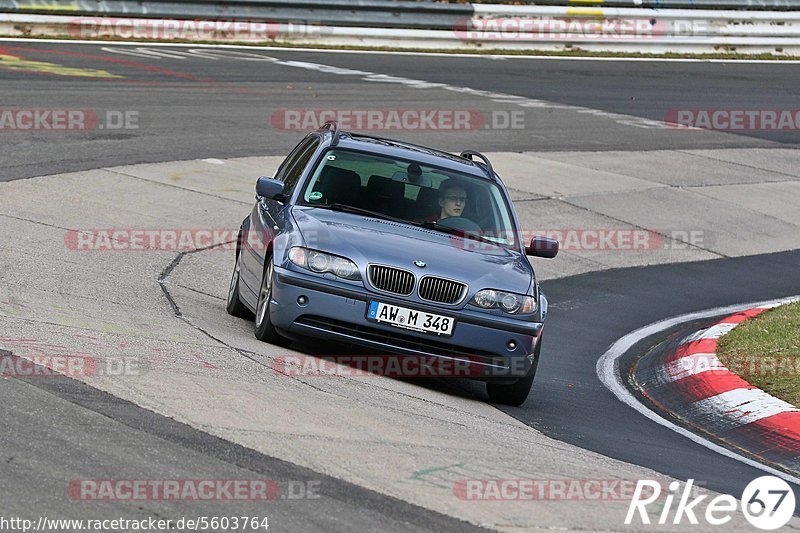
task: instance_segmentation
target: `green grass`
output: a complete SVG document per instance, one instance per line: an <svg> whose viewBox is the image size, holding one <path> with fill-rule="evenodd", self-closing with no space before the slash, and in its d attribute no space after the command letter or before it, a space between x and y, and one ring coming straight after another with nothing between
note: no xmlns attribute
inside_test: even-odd
<svg viewBox="0 0 800 533"><path fill-rule="evenodd" d="M800 406L800 301L764 312L758 316L743 323L719 339L717 355L722 363L752 384L796 406Z"/></svg>
<svg viewBox="0 0 800 533"><path fill-rule="evenodd" d="M693 54L689 53L670 53L658 54L615 52L597 52L578 49L557 51L549 50L512 50L475 48L451 49L436 49L357 46L340 46L320 44L298 44L278 42L266 42L260 43L229 41L194 41L174 39L157 42L162 45L177 44L221 44L262 48L273 48L320 49L366 51L383 51L406 52L418 54L433 53L459 55L469 54L476 55L538 56L607 58L697 59L718 60L770 60L774 61L797 60L800 56L765 54L748 54L725 51L714 53ZM69 35L57 36L38 36L0 35L2 37L26 38L32 40L60 39L67 40L83 40ZM148 42L156 42L149 39L98 38L94 40L100 43L105 41Z"/></svg>

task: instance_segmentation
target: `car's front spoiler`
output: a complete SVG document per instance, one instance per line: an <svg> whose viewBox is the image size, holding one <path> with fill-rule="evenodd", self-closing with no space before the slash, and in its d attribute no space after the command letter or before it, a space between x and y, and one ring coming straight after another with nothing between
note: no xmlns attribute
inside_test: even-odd
<svg viewBox="0 0 800 533"><path fill-rule="evenodd" d="M379 300L386 303L406 307L411 306L419 310L426 311L436 314L451 314L455 311L451 309L444 309L417 302L410 302L393 298L389 295L368 293L364 288L348 287L341 283L334 284L318 278L311 279L287 270L280 271L276 266L276 282L282 283L317 291L321 291L358 301L366 302L370 300ZM533 334L537 337L542 326L542 322L514 321L507 319L498 319L492 316L479 316L463 314L455 310L458 315L459 322L479 325L485 327L528 335Z"/></svg>
<svg viewBox="0 0 800 533"><path fill-rule="evenodd" d="M533 365L535 347L542 329L542 323L504 320L500 321L459 312L372 294L365 289L276 267L271 308L271 319L276 328L292 337L306 336L354 344L384 354L396 354L435 358L467 364L470 368L470 377L495 381L512 380L528 374ZM455 317L458 322L451 337L445 338L380 324L366 319L367 302L373 298L388 303ZM512 351L506 347L511 340L517 345ZM302 295L307 302L302 305L297 301Z"/></svg>

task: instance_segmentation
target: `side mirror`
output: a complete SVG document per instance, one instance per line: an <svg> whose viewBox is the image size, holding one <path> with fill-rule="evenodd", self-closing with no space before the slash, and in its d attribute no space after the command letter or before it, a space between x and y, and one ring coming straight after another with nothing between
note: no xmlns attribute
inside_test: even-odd
<svg viewBox="0 0 800 533"><path fill-rule="evenodd" d="M256 194L261 197L281 201L286 200L283 194L284 186L284 182L263 176L258 178L256 186Z"/></svg>
<svg viewBox="0 0 800 533"><path fill-rule="evenodd" d="M529 247L526 247L526 255L528 255L545 258L555 258L559 250L559 242L556 240L541 236L537 236L532 239Z"/></svg>

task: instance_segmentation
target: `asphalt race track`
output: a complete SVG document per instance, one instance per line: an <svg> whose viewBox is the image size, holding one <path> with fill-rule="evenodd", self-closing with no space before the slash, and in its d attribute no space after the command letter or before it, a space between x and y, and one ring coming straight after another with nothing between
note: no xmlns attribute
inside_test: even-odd
<svg viewBox="0 0 800 533"><path fill-rule="evenodd" d="M799 280L785 274L798 265L800 252L765 255L681 265L667 265L636 269L621 269L551 281L544 286L555 302L551 318L555 318L548 333L548 348L554 355L544 363L543 374L550 378L539 383L534 401L526 404L525 409L507 409L509 413L552 436L624 461L648 466L676 477L705 480L710 488L737 495L748 481L758 476L758 471L711 452L664 428L637 419L632 409L614 404L616 400L599 382L591 366L597 354L626 332L675 314L676 308L685 313L750 301L758 301L800 293ZM672 332L668 331L654 339L647 339L631 352L641 354ZM566 383L573 384L565 392Z"/></svg>
<svg viewBox="0 0 800 533"><path fill-rule="evenodd" d="M303 132L286 130L279 121L285 110L352 108L470 109L483 113L485 124L471 131L434 130L386 134L454 151L472 147L487 152L630 152L646 167L649 151L732 150L796 150L800 138L799 130L722 132L673 130L660 122L678 109L793 109L800 93L800 72L794 64L699 62L593 61L336 53L263 49L249 50L0 41L0 108L91 109L99 118L130 116L137 127L104 127L72 132L0 130L0 182L143 163L285 155ZM322 480L324 490L314 506L288 500L277 501L268 511L278 530L375 531L464 531L481 524L502 529L520 525L491 516L479 520L405 498L339 477L336 470L309 468L206 432L183 411L172 416L166 403L145 398L120 398L76 380L53 381L5 379L0 382L0 411L3 419L0 499L6 515L21 515L42 508L54 515L76 509L62 489L67 480L84 477L237 479L256 476L298 480ZM598 358L616 339L649 323L693 311L800 294L800 251L787 245L774 253L761 253L759 229L738 239L747 253L720 252L679 262L590 272L541 282L551 304L541 361L531 397L522 407L498 409L552 439L680 480L694 478L713 491L739 496L746 484L764 472L714 452L648 420L620 402L601 383L594 368ZM258 347L236 343L249 331L247 323L213 318L220 307L203 307L196 298L220 299L187 284L185 271L178 292L165 285L192 327L256 360ZM95 502L80 511L97 516L178 516L198 513L192 503L149 502L138 507ZM483 386L468 381L411 383L426 397L443 393L458 401L484 400ZM1 254L19 245L0 241L0 267L15 274L0 275L4 283L38 284L37 267L11 263ZM203 503L204 515L254 515L260 511L254 503ZM212 280L228 259L202 262L186 255L188 266ZM4 235L12 235L16 224L37 216L0 210ZM524 128L490 128L490 122L522 111ZM637 344L624 360L628 363L670 334L666 332ZM171 304L160 295L147 305L173 321ZM459 418L458 408L428 402L428 408ZM11 317L0 289L0 349L4 335L2 317ZM55 217L41 224L60 229L77 227ZM122 208L130 198L121 193L105 200ZM327 348L311 344L292 347L311 354ZM476 406L489 424L495 407ZM799 177L785 169L776 173L795 185ZM130 209L147 209L147 202L138 198ZM166 260L159 269L147 264L153 283ZM532 471L538 471L536 450L531 450ZM256 175L235 176L250 184ZM376 407L376 418L389 415ZM1 185L25 187L23 181ZM236 206L244 217L246 205ZM365 464L381 458L364 457Z"/></svg>
<svg viewBox="0 0 800 533"><path fill-rule="evenodd" d="M17 54L27 60L62 65L67 68L110 69L121 78L97 80L3 69L3 104L20 108L40 106L43 100L52 106L138 112L139 131L123 130L77 132L42 149L42 133L16 133L4 143L1 180L136 163L213 157L220 158L254 155L280 155L295 144L296 133L271 128L271 117L275 110L337 106L382 109L391 101L432 109L457 103L458 108L502 111L525 110L524 130L416 131L413 140L456 151L468 144L481 146L484 151L519 150L639 150L756 147L782 143L792 146L798 142L798 131L750 132L744 135L693 134L633 127L586 112L558 113L557 105L579 107L660 121L673 109L715 109L723 102L729 109L792 109L797 97L797 68L795 64L666 63L431 57L312 53L270 50L205 52L197 48L171 48L185 53L156 56L145 47L64 45L0 42L0 54ZM462 94L456 99L442 91L409 92L405 85L376 81L364 83L359 75L344 75L299 67L269 68L273 63L255 59L262 55L286 61L305 62L514 95L543 102L528 109Z"/></svg>

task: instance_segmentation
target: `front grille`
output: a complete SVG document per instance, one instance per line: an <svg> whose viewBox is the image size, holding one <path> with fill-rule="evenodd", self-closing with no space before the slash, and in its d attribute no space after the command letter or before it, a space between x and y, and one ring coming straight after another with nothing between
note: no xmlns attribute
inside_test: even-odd
<svg viewBox="0 0 800 533"><path fill-rule="evenodd" d="M383 291L406 296L412 294L415 278L412 272L396 268L377 265L370 265L368 272L370 283L376 288Z"/></svg>
<svg viewBox="0 0 800 533"><path fill-rule="evenodd" d="M442 278L427 276L421 280L419 288L419 295L421 299L433 302L449 304L453 304L460 301L464 296L467 290L467 286L463 283Z"/></svg>

